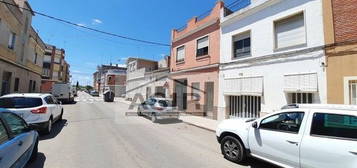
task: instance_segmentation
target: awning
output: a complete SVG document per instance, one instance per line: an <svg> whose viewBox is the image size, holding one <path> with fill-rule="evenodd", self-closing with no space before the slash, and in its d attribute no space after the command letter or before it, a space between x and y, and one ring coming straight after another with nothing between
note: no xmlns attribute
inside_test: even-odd
<svg viewBox="0 0 357 168"><path fill-rule="evenodd" d="M284 86L284 91L287 92L318 92L318 80L317 73L304 73L306 74L301 74L285 75L284 78L285 83Z"/></svg>
<svg viewBox="0 0 357 168"><path fill-rule="evenodd" d="M263 94L263 77L246 77L244 78L229 78L224 80L224 94L227 95L239 96L241 95L260 96L264 95Z"/></svg>

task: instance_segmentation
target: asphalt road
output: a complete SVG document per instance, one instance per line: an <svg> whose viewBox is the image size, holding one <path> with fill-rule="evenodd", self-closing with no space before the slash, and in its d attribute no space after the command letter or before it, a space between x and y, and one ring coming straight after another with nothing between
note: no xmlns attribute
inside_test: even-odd
<svg viewBox="0 0 357 168"><path fill-rule="evenodd" d="M41 136L39 146L39 155L36 161L28 165L27 168L118 168L213 168L235 168L239 167L268 168L273 166L269 164L255 159L251 159L244 165L240 165L227 161L222 156L214 133L206 130L189 125L178 120L165 120L158 123L154 124L148 119L141 117L124 115L128 110L129 105L117 101L113 103L105 103L99 98L94 98L85 93L79 93L76 104L64 105L65 112L64 116L64 120L55 124L53 132L49 135Z"/></svg>

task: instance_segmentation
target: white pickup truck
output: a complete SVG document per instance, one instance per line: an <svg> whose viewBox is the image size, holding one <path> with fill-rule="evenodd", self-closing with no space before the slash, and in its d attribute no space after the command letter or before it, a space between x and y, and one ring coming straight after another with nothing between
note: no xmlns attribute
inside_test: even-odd
<svg viewBox="0 0 357 168"><path fill-rule="evenodd" d="M282 167L303 168L357 168L357 107L344 105L293 105L280 111L255 120L251 119L231 119L225 120L219 124L216 133L218 141L221 145L221 151L225 158L233 162L240 163L244 161L247 156L258 158Z"/></svg>

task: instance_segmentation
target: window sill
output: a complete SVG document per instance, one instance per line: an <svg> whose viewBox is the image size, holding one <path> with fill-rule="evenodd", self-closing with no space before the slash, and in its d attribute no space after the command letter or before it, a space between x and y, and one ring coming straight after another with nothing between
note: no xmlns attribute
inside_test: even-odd
<svg viewBox="0 0 357 168"><path fill-rule="evenodd" d="M277 52L285 51L289 50L302 48L307 47L307 43L302 43L304 44L295 45L287 47L279 48L274 48L274 50L272 51Z"/></svg>
<svg viewBox="0 0 357 168"><path fill-rule="evenodd" d="M181 65L185 64L185 61L180 61L176 62L176 65Z"/></svg>
<svg viewBox="0 0 357 168"><path fill-rule="evenodd" d="M250 57L253 55L250 54L246 54L248 55L242 55L237 57L233 57L230 59L234 60L238 60Z"/></svg>
<svg viewBox="0 0 357 168"><path fill-rule="evenodd" d="M196 56L196 60L200 60L210 58L210 55L204 55L200 56Z"/></svg>

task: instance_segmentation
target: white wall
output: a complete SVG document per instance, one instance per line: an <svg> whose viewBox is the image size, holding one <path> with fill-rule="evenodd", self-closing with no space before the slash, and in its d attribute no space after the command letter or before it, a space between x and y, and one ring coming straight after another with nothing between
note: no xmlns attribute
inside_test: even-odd
<svg viewBox="0 0 357 168"><path fill-rule="evenodd" d="M263 76L264 83L263 88L262 111L268 113L280 109L282 106L287 104L287 98L284 89L284 75L290 74L315 72L318 76L318 93L315 102L326 103L326 88L325 69L322 65L325 61L324 51L320 50L308 53L301 54L297 54L284 58L274 58L257 61L252 58L273 55L310 48L324 45L323 23L322 16L322 0L269 0L273 5L258 9L253 7L255 1L263 5L265 0L253 0L251 6L235 13L227 17L221 19L221 54L220 61L224 64L220 66L219 85L218 121L224 119L226 111L226 98L224 95L224 79L228 77L231 78L259 76ZM286 50L274 50L274 21L304 11L307 46ZM232 37L247 31L251 31L251 56L246 58L238 59L232 59L233 52L232 47Z"/></svg>
<svg viewBox="0 0 357 168"><path fill-rule="evenodd" d="M221 63L229 62L232 61L232 36L233 36L246 31L251 31L251 47L252 57L256 57L279 53L280 52L274 52L274 21L302 11L304 10L306 26L307 46L302 48L307 48L324 45L323 23L322 16L322 4L321 0L282 0L281 2L257 12L244 18L240 18L239 15L233 17L234 14L227 19L222 19L221 28ZM285 52L289 50L279 51L281 52Z"/></svg>

